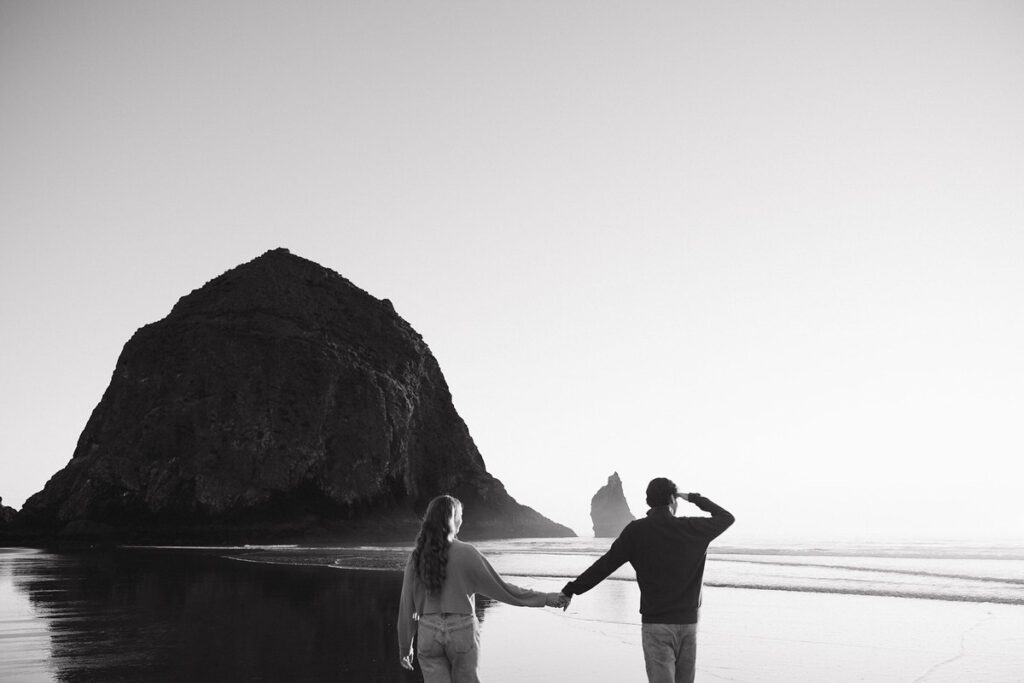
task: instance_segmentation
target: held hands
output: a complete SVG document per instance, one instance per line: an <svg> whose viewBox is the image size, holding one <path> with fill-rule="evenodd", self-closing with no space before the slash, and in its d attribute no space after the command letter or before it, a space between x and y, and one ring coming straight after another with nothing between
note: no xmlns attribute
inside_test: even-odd
<svg viewBox="0 0 1024 683"><path fill-rule="evenodd" d="M560 608L564 611L569 605L571 601L571 596L567 596L560 592L556 593L550 593L546 594L546 600L545 604L549 607Z"/></svg>

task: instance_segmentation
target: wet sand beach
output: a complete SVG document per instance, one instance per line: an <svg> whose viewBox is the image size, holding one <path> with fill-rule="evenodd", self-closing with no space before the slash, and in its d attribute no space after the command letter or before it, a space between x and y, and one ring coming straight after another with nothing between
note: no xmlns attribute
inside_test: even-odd
<svg viewBox="0 0 1024 683"><path fill-rule="evenodd" d="M70 553L0 548L0 681L178 681L412 681L421 679L398 668L394 627L401 577L396 571L337 569L325 566L236 561L215 551L126 549ZM1024 679L1024 607L1016 605L708 587L705 592L700 635L698 681L1019 681ZM644 681L635 582L608 580L586 595L577 597L568 611L514 608L482 600L482 679L488 681ZM540 590L557 590L562 580L508 576L511 581Z"/></svg>
<svg viewBox="0 0 1024 683"><path fill-rule="evenodd" d="M286 681L354 681L417 680L398 669L393 623L398 604L401 577L393 572L334 571L320 567L280 566L231 561L206 552L122 550L61 554L40 551L7 549L0 552L0 681Z"/></svg>

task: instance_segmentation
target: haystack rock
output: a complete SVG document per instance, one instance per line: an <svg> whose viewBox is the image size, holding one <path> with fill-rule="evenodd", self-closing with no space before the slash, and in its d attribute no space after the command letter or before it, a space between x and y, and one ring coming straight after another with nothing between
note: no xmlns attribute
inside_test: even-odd
<svg viewBox="0 0 1024 683"><path fill-rule="evenodd" d="M621 481L617 472L608 478L607 484L599 489L592 499L591 504L591 515L595 537L616 537L628 523L636 519L630 511L624 495Z"/></svg>
<svg viewBox="0 0 1024 683"><path fill-rule="evenodd" d="M227 272L179 300L165 319L140 328L124 346L109 385L84 428L70 463L25 503L15 522L21 527L53 533L103 533L118 538L248 538L410 537L429 499L444 492L460 497L466 507L463 534L470 537L529 536L573 536L573 531L516 502L489 472L453 402L442 372L423 339L397 314L388 299L378 300L334 272L279 248Z"/></svg>

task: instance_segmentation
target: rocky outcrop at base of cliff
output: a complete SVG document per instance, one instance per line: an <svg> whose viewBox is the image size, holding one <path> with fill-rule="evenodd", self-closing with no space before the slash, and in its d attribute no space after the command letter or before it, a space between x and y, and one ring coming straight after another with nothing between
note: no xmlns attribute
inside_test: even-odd
<svg viewBox="0 0 1024 683"><path fill-rule="evenodd" d="M617 472L608 478L607 484L599 489L592 499L591 504L591 516L595 537L616 537L627 524L635 519L630 511L623 492L622 483Z"/></svg>
<svg viewBox="0 0 1024 683"><path fill-rule="evenodd" d="M8 526L13 520L16 514L16 510L2 504L2 497L0 497L0 528Z"/></svg>
<svg viewBox="0 0 1024 683"><path fill-rule="evenodd" d="M423 339L397 314L389 301L375 298L332 271L278 248L227 272L179 300L166 318L139 329L123 348L108 387L82 433L70 463L26 502L16 521L20 527L51 532L155 538L228 537L262 538L403 535L414 533L427 502L436 494L451 493L464 501L467 536L572 536L573 531L516 502L487 470L463 420L456 411L440 368Z"/></svg>

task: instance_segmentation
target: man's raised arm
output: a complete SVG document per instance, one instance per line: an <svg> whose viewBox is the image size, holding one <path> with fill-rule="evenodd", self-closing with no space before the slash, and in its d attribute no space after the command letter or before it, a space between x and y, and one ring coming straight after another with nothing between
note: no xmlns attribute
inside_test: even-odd
<svg viewBox="0 0 1024 683"><path fill-rule="evenodd" d="M697 493L684 493L677 496L695 505L702 510L711 514L711 518L690 518L699 528L702 533L706 534L709 540L716 538L735 522L735 517L729 512L709 499Z"/></svg>

